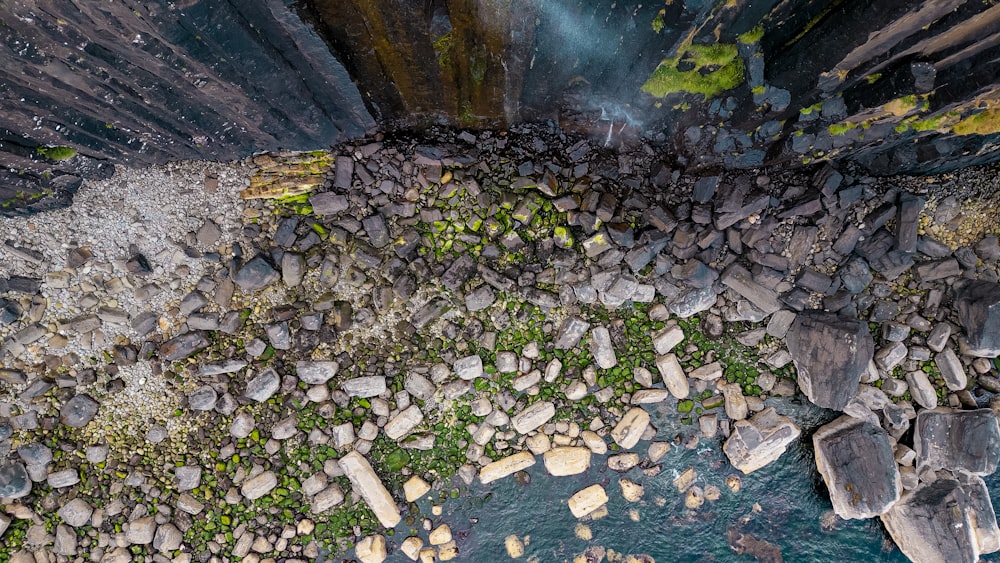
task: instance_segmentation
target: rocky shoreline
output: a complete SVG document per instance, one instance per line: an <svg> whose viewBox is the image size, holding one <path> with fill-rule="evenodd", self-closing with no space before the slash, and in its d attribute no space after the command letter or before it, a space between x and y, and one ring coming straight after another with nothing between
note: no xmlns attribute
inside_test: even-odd
<svg viewBox="0 0 1000 563"><path fill-rule="evenodd" d="M801 431L767 399L801 394L818 406L846 413L813 434L819 470L839 518L881 518L903 552L914 561L970 561L1000 548L1000 533L982 477L995 471L1000 449L995 355L1000 351L1000 300L996 168L975 169L944 177L875 179L826 166L809 177L760 171L691 178L654 157L650 147L610 152L542 127L501 133L436 132L436 140L383 139L311 153L263 155L235 164L182 163L141 171L124 170L108 181L83 186L74 208L40 216L3 220L0 387L0 561L69 560L147 561L306 560L337 552L376 562L395 552L419 561L461 559L462 543L438 514L423 514L414 502L431 494L437 507L475 481L489 484L541 462L552 476L578 475L597 463L622 474L616 487L586 486L566 501L574 517L600 519L610 493L634 502L670 459L670 448L721 447L735 468L747 474L777 459ZM723 487L695 485L693 475L673 481L690 511L741 489L735 472ZM690 432L667 440L651 426L647 408L666 408L690 425ZM522 537L511 536L504 547L511 557L532 556ZM593 544L580 560L613 559Z"/></svg>

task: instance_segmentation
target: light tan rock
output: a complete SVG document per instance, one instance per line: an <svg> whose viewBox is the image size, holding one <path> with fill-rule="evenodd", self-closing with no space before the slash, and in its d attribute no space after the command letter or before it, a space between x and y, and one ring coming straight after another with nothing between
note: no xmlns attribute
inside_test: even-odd
<svg viewBox="0 0 1000 563"><path fill-rule="evenodd" d="M623 497L626 501L633 502L638 502L642 497L644 493L644 489L643 486L627 479L620 479L619 484L621 488Z"/></svg>
<svg viewBox="0 0 1000 563"><path fill-rule="evenodd" d="M438 546L438 558L442 561L448 561L456 558L459 554L457 544L454 540Z"/></svg>
<svg viewBox="0 0 1000 563"><path fill-rule="evenodd" d="M666 387L674 397L680 400L687 398L690 392L690 387L686 376L678 360L674 354L667 354L656 357L656 366Z"/></svg>
<svg viewBox="0 0 1000 563"><path fill-rule="evenodd" d="M522 557L524 554L524 545L521 539L515 535L508 535L505 539L505 546L507 553L510 558L515 559Z"/></svg>
<svg viewBox="0 0 1000 563"><path fill-rule="evenodd" d="M537 433L528 437L525 442L529 450L535 455L541 455L549 451L552 446L550 438L546 435L542 433Z"/></svg>
<svg viewBox="0 0 1000 563"><path fill-rule="evenodd" d="M742 420L747 418L748 414L748 406L747 401L742 392L741 386L736 383L730 383L720 380L716 385L720 392L723 394L726 414L730 420Z"/></svg>
<svg viewBox="0 0 1000 563"><path fill-rule="evenodd" d="M656 463L671 449L671 444L668 442L657 441L651 443L647 451L647 454L651 462Z"/></svg>
<svg viewBox="0 0 1000 563"><path fill-rule="evenodd" d="M704 504L705 500L704 494L701 488L697 486L692 486L687 491L685 498L685 506L690 509L694 509L699 507Z"/></svg>
<svg viewBox="0 0 1000 563"><path fill-rule="evenodd" d="M430 532L429 537L429 542L431 545L440 546L449 542L452 540L452 533L449 526L446 524L442 524Z"/></svg>
<svg viewBox="0 0 1000 563"><path fill-rule="evenodd" d="M484 485L517 472L525 469L534 465L536 461L533 455L527 451L523 451L490 463L480 470L480 480Z"/></svg>
<svg viewBox="0 0 1000 563"><path fill-rule="evenodd" d="M431 488L427 482L418 476L415 475L406 481L403 486L405 498L407 502L414 502L426 494Z"/></svg>
<svg viewBox="0 0 1000 563"><path fill-rule="evenodd" d="M684 335L683 330L677 325L664 328L663 330L652 336L652 342L656 353L661 355L669 353L675 346L684 340Z"/></svg>
<svg viewBox="0 0 1000 563"><path fill-rule="evenodd" d="M395 502L367 460L359 452L353 451L339 459L339 466L350 481L354 491L360 494L378 518L381 524L387 528L393 528L401 521L401 515Z"/></svg>
<svg viewBox="0 0 1000 563"><path fill-rule="evenodd" d="M591 450L586 447L579 447L568 446L564 447L556 447L546 452L543 456L544 465L549 474L555 476L566 476L580 474L587 470L591 464Z"/></svg>
<svg viewBox="0 0 1000 563"><path fill-rule="evenodd" d="M639 441L649 424L650 417L648 413L643 409L639 407L634 407L627 412L611 432L612 437L618 445L625 449L629 449L635 446Z"/></svg>
<svg viewBox="0 0 1000 563"><path fill-rule="evenodd" d="M608 450L607 445L602 437L595 432L590 430L581 431L580 437L584 443L594 454L601 455L606 454Z"/></svg>
<svg viewBox="0 0 1000 563"><path fill-rule="evenodd" d="M384 537L380 535L364 537L357 545L355 549L356 557L363 563L381 563L386 559L387 555L386 542Z"/></svg>
<svg viewBox="0 0 1000 563"><path fill-rule="evenodd" d="M387 437L393 440L397 440L407 435L418 425L423 421L423 414L419 408L414 404L406 408L388 422L383 429Z"/></svg>
<svg viewBox="0 0 1000 563"><path fill-rule="evenodd" d="M697 480L697 471L692 467L686 469L672 481L679 492L684 492Z"/></svg>
<svg viewBox="0 0 1000 563"><path fill-rule="evenodd" d="M735 422L731 435L723 445L723 450L734 466L746 475L774 461L783 454L789 444L800 437L800 429L787 417L777 414L773 407L769 407L747 420L739 420Z"/></svg>
<svg viewBox="0 0 1000 563"><path fill-rule="evenodd" d="M437 550L433 547L426 547L421 550L419 556L421 563L435 563L437 560Z"/></svg>
<svg viewBox="0 0 1000 563"><path fill-rule="evenodd" d="M590 514L607 503L608 497L604 488L599 484L595 484L581 490L576 493L569 499L568 504L572 514L577 518L581 518Z"/></svg>
<svg viewBox="0 0 1000 563"><path fill-rule="evenodd" d="M574 533L576 537L580 539L585 541L589 541L593 538L593 534L591 528L585 524L581 523L577 523L574 529Z"/></svg>
<svg viewBox="0 0 1000 563"><path fill-rule="evenodd" d="M608 468L618 472L624 472L629 470L638 465L640 460L638 454L633 452L629 452L608 457Z"/></svg>
<svg viewBox="0 0 1000 563"><path fill-rule="evenodd" d="M550 420L555 414L555 407L553 403L548 401L539 401L526 407L520 412L511 418L511 424L515 431L521 434L526 434L538 428Z"/></svg>
<svg viewBox="0 0 1000 563"><path fill-rule="evenodd" d="M400 546L400 550L411 560L416 561L419 557L420 551L423 546L423 540L416 536L412 536L405 539Z"/></svg>

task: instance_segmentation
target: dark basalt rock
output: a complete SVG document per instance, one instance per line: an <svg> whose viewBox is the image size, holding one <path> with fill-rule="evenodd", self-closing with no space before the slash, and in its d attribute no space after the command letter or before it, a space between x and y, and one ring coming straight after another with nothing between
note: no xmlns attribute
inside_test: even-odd
<svg viewBox="0 0 1000 563"><path fill-rule="evenodd" d="M87 394L78 394L68 401L63 407L60 412L60 419L62 423L70 427L83 427L95 417L99 409L100 404Z"/></svg>
<svg viewBox="0 0 1000 563"><path fill-rule="evenodd" d="M984 357L995 357L1000 356L1000 284L988 281L972 281L957 293L955 303L958 313L958 317L966 332L969 352L972 355Z"/></svg>
<svg viewBox="0 0 1000 563"><path fill-rule="evenodd" d="M903 494L899 502L883 515L882 520L897 546L913 561L946 561L950 563L975 563L981 554L994 552L1000 549L1000 532L997 528L996 518L985 484L978 476L961 476L957 477L943 477L931 482L923 482L916 488Z"/></svg>
<svg viewBox="0 0 1000 563"><path fill-rule="evenodd" d="M880 427L850 416L843 416L817 430L813 437L817 467L825 482L836 514L844 519L866 519L882 514L898 500L902 491L901 479L888 434Z"/></svg>
<svg viewBox="0 0 1000 563"><path fill-rule="evenodd" d="M201 332L189 332L165 341L159 348L159 354L164 361L174 361L186 358L209 346L210 342L206 335Z"/></svg>
<svg viewBox="0 0 1000 563"><path fill-rule="evenodd" d="M799 387L815 405L841 411L856 394L861 377L874 355L874 342L865 322L843 318L833 314L815 311L804 311L797 315L786 336L786 343L796 367Z"/></svg>
<svg viewBox="0 0 1000 563"><path fill-rule="evenodd" d="M914 448L917 454L918 469L965 471L971 474L986 476L995 472L1000 461L1000 429L996 417L990 409L980 409L968 411L952 411L944 408L924 410L917 415L914 437Z"/></svg>
<svg viewBox="0 0 1000 563"><path fill-rule="evenodd" d="M10 463L0 467L0 498L15 499L23 497L28 495L32 488L32 483L23 464L19 463Z"/></svg>

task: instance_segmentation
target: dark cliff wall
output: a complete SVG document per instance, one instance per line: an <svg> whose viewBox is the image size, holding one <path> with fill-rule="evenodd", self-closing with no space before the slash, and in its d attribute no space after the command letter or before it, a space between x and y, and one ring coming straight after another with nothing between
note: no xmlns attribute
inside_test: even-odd
<svg viewBox="0 0 1000 563"><path fill-rule="evenodd" d="M0 3L0 167L0 201L14 202L0 212L59 204L76 185L75 174L107 174L108 164L145 165L180 159L236 159L261 150L317 148L362 135L375 125L345 68L289 4L280 0L184 0L173 2L54 0L15 0ZM63 160L71 151L47 150L43 147L74 147L76 156Z"/></svg>
<svg viewBox="0 0 1000 563"><path fill-rule="evenodd" d="M925 173L996 160L1000 115L1000 8L982 0L664 0L656 2L489 0L216 0L150 1L13 0L0 4L0 201L7 201L0 213L52 205L73 191L80 175L108 173L109 164L141 165L184 158L233 159L261 150L319 148L381 128L421 127L433 123L478 128L549 119L611 145L642 137L655 141L666 156L688 167L801 165L829 159L853 159L877 173Z"/></svg>

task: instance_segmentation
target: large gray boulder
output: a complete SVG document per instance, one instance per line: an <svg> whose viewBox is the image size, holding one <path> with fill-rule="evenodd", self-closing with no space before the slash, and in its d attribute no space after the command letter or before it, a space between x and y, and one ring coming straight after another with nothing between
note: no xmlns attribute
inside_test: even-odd
<svg viewBox="0 0 1000 563"><path fill-rule="evenodd" d="M994 552L1000 549L1000 533L985 484L978 476L961 475L957 477L944 476L930 482L923 482L916 488L903 494L901 500L880 517L894 542L909 559L916 563L976 563L982 554Z"/></svg>
<svg viewBox="0 0 1000 563"><path fill-rule="evenodd" d="M739 420L735 422L730 436L723 445L723 450L733 465L746 475L778 459L784 452L789 444L798 438L802 431L787 417L777 414L773 407L767 407L748 420Z"/></svg>
<svg viewBox="0 0 1000 563"><path fill-rule="evenodd" d="M995 357L1000 356L1000 284L988 281L973 281L957 292L955 303L958 313L958 317L966 332L969 354L984 357Z"/></svg>
<svg viewBox="0 0 1000 563"><path fill-rule="evenodd" d="M865 322L840 317L834 314L815 311L805 311L797 315L786 336L786 344L796 368L799 387L813 403L820 407L842 410L856 394L860 380L874 354L874 342Z"/></svg>
<svg viewBox="0 0 1000 563"><path fill-rule="evenodd" d="M899 500L902 489L901 479L888 434L880 427L860 419L845 415L822 427L814 433L813 440L817 467L828 489L835 513L844 519L864 519L881 515Z"/></svg>
<svg viewBox="0 0 1000 563"><path fill-rule="evenodd" d="M1000 461L1000 427L991 409L960 411L943 408L937 408L932 410L923 410L917 416L914 434L914 447L919 471L947 469L955 471L959 470L978 475L988 475L994 473Z"/></svg>

